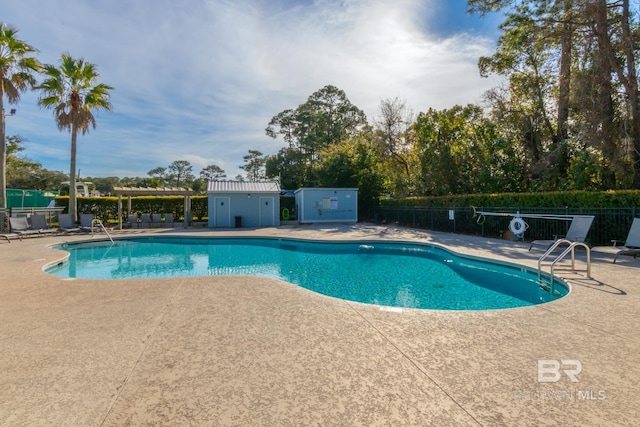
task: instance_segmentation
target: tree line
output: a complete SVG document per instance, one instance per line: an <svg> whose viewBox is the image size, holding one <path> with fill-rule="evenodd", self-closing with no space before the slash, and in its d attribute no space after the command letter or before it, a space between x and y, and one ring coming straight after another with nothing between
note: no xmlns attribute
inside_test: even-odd
<svg viewBox="0 0 640 427"><path fill-rule="evenodd" d="M359 198L374 203L381 194L398 197L480 193L579 190L640 189L640 94L636 69L640 35L639 19L630 10L629 0L468 0L469 12L480 14L499 12L504 16L495 52L477 61L480 76L497 75L503 77L503 83L485 93L481 102L438 110L429 108L417 114L400 98L381 100L377 116L370 121L361 109L351 103L344 91L330 84L311 94L302 104L275 114L266 126L265 135L278 140L282 147L271 156L252 149L243 159L247 180L278 179L285 190L311 186L359 187ZM178 160L170 165L149 171L149 184L199 183L227 176L212 165L196 179L188 162Z"/></svg>
<svg viewBox="0 0 640 427"><path fill-rule="evenodd" d="M103 195L107 195L113 192L113 187L183 187L190 188L197 193L206 193L208 182L214 180L227 179L226 171L216 165L209 165L201 169L198 176L194 175L194 166L187 160L175 160L166 167L157 167L147 172L147 177L83 177L77 176L77 181L91 182L89 189L94 190ZM45 190L60 190L63 195L69 194L69 186L60 183L69 180L69 176L63 172L46 170L39 162L35 162L20 154L24 149L24 140L20 135L6 136L7 156L7 182L8 188L34 189ZM243 157L246 164L239 166L247 171L246 176L236 175L235 180L257 180L264 179L262 153L255 150L249 150L249 154Z"/></svg>
<svg viewBox="0 0 640 427"><path fill-rule="evenodd" d="M640 95L636 70L640 33L637 16L631 13L629 0L469 0L469 12L483 14L499 11L505 17L494 55L478 58L480 76L500 75L504 83L485 93L480 103L437 110L430 108L414 116L404 101L396 98L381 101L378 117L369 123L363 112L349 102L344 92L329 85L313 94L304 103L273 116L266 129L267 136L284 140L285 147L265 160L267 176L280 176L284 187L324 185L337 181L347 185L361 186L366 183L396 197L477 193L579 190L640 189Z"/></svg>
<svg viewBox="0 0 640 427"><path fill-rule="evenodd" d="M505 16L496 52L492 56L480 58L479 67L481 75L497 74L507 78L507 84L490 92L487 97L492 117L510 137L519 140L518 150L528 159L526 171L533 181L543 187L568 187L593 189L640 188L640 93L638 89L637 64L639 33L637 16L631 13L629 0L545 0L527 1L505 0L468 0L470 11L480 13L503 12Z"/></svg>

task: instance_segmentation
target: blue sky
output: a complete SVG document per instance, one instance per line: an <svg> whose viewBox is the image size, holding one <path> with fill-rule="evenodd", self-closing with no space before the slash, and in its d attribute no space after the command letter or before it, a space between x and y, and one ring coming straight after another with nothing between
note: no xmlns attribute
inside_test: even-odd
<svg viewBox="0 0 640 427"><path fill-rule="evenodd" d="M344 90L351 102L363 110L371 123L378 117L380 101L397 97L405 100L415 113L431 108L442 109L458 104L479 103L484 92L497 84L497 80L479 78L477 58L494 52L499 21L494 17L467 16L465 0L182 0L66 0L62 2L35 0L4 1L0 19L19 29L18 37L36 47L41 62L56 64L64 51L98 65L102 82L115 87L112 95L113 113L98 112L96 129L79 138L77 163L82 177L146 177L149 170L181 159L192 163L196 176L207 164L219 165L230 179L241 173L242 158L251 149L274 155L285 143L265 136L264 130L272 116L285 109L298 107L315 91L330 84ZM49 169L68 173L70 134L58 131L51 111L38 108L36 93L26 93L17 106L17 114L7 118L7 135L19 134L27 140L22 154Z"/></svg>

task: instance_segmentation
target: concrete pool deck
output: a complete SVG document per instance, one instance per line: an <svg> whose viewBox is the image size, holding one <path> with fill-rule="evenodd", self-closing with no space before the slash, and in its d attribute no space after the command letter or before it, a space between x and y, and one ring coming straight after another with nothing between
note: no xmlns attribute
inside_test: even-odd
<svg viewBox="0 0 640 427"><path fill-rule="evenodd" d="M561 300L534 307L478 312L422 310L383 311L379 307L330 298L278 280L245 276L103 281L61 278L43 273L42 266L62 259L66 253L48 248L54 243L90 239L87 235L59 236L0 243L0 426L105 426L140 425L327 426L424 425L453 426L638 425L640 408L640 260L622 256L614 266L611 256L593 255L592 280L570 271L564 261L557 272L571 283L572 293ZM525 243L400 228L360 225L297 226L251 230L148 230L143 233L218 235L256 235L322 239L389 239L441 244L457 252L536 267L540 252L529 253ZM538 382L538 360L545 360L545 376L558 382ZM577 268L584 269L584 258L578 257ZM571 382L579 363L582 369Z"/></svg>

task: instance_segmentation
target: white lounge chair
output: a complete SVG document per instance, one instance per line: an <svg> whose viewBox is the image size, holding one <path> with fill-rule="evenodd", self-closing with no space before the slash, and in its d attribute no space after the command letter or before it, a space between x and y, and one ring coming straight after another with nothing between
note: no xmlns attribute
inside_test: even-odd
<svg viewBox="0 0 640 427"><path fill-rule="evenodd" d="M619 255L628 256L632 256L635 258L640 256L640 218L635 218L632 223L631 227L627 236L626 241L616 240L612 240L613 246L603 247L597 247L591 248L595 252L601 252L614 254L613 264L615 263ZM623 242L624 246L620 246Z"/></svg>
<svg viewBox="0 0 640 427"><path fill-rule="evenodd" d="M28 236L39 236L40 234L38 230L34 230L29 227L28 221L26 217L9 217L10 225L12 233L17 234L21 237Z"/></svg>
<svg viewBox="0 0 640 427"><path fill-rule="evenodd" d="M52 234L57 234L58 230L54 228L50 228L46 220L46 216L41 214L32 214L29 219L33 230L37 230L41 235Z"/></svg>
<svg viewBox="0 0 640 427"><path fill-rule="evenodd" d="M545 251L551 247L560 238L574 242L580 242L584 243L593 222L595 216L574 216L574 217L568 230L566 236L557 236L552 240L535 240L530 244L529 251L535 246L543 246Z"/></svg>
<svg viewBox="0 0 640 427"><path fill-rule="evenodd" d="M72 214L58 214L58 219L59 229L65 233L78 232L82 231L81 228L77 227L75 223L75 220Z"/></svg>

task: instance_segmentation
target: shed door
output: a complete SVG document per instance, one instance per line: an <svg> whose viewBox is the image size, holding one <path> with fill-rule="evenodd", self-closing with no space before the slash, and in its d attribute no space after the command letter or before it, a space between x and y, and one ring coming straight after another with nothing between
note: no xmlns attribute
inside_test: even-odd
<svg viewBox="0 0 640 427"><path fill-rule="evenodd" d="M274 226L275 224L274 217L275 219L275 205L273 197L260 197L260 226Z"/></svg>
<svg viewBox="0 0 640 427"><path fill-rule="evenodd" d="M226 228L231 227L230 214L230 197L215 197L215 214L214 227L221 227Z"/></svg>

